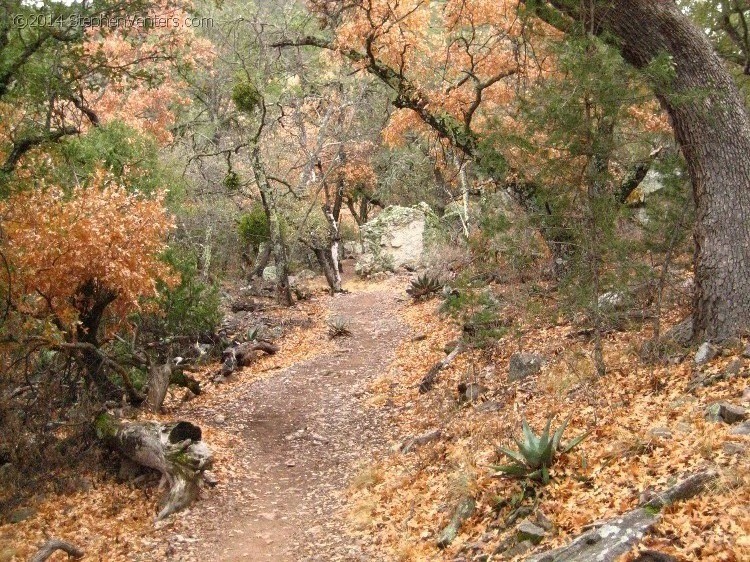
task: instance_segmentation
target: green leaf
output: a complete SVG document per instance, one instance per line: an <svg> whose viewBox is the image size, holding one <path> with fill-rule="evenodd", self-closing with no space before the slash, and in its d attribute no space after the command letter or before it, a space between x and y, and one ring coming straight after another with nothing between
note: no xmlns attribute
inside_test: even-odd
<svg viewBox="0 0 750 562"><path fill-rule="evenodd" d="M507 449L499 446L498 450L505 455L521 464L525 464L525 459L521 453Z"/></svg>
<svg viewBox="0 0 750 562"><path fill-rule="evenodd" d="M553 445L556 452L559 449L563 434L571 417L569 415L562 423L555 432L553 438Z"/></svg>
<svg viewBox="0 0 750 562"><path fill-rule="evenodd" d="M527 443L532 446L538 441L537 438L531 429L529 425L524 418L522 421L522 430Z"/></svg>
<svg viewBox="0 0 750 562"><path fill-rule="evenodd" d="M561 452L566 453L570 451L583 441L589 434L590 430L585 432L568 443L562 448Z"/></svg>

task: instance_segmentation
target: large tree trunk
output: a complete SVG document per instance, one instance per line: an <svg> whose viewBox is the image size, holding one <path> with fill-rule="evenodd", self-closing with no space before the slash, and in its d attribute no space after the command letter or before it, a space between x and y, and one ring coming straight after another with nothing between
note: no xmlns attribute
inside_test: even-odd
<svg viewBox="0 0 750 562"><path fill-rule="evenodd" d="M251 151L251 162L261 196L262 203L269 223L271 249L274 257L277 271L277 296L279 303L289 307L293 304L292 296L288 278L289 271L286 246L279 216L276 207L272 191L260 157L260 148L256 144Z"/></svg>
<svg viewBox="0 0 750 562"><path fill-rule="evenodd" d="M654 83L655 93L671 118L673 129L687 162L696 206L695 251L695 338L721 340L736 334L750 326L750 120L742 98L732 78L706 37L672 1L636 0L617 0L595 3L592 11L587 4L571 0L554 0L550 3L572 17L583 22L587 29L597 34L608 33L615 37L625 60L639 68L644 69L660 57L668 56L674 66L674 77L670 80L657 79Z"/></svg>

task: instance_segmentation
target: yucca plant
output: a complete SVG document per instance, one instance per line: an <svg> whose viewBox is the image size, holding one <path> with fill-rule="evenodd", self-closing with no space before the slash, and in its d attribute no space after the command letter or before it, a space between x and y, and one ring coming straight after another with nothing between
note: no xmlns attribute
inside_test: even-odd
<svg viewBox="0 0 750 562"><path fill-rule="evenodd" d="M339 318L334 318L328 322L328 334L330 339L341 337L348 337L352 335L347 321L343 319Z"/></svg>
<svg viewBox="0 0 750 562"><path fill-rule="evenodd" d="M416 301L429 298L442 290L443 284L438 279L425 274L424 274L411 281L411 286L407 289L407 293Z"/></svg>
<svg viewBox="0 0 750 562"><path fill-rule="evenodd" d="M550 431L553 417L550 417L541 436L536 436L525 419L522 422L523 440L515 439L518 449L517 451L501 447L497 449L514 462L508 465L499 465L492 467L497 471L511 477L528 478L547 484L550 479L549 471L558 453L566 453L570 451L583 441L588 434L587 432L562 445L562 436L571 417L566 418L560 427L552 435Z"/></svg>

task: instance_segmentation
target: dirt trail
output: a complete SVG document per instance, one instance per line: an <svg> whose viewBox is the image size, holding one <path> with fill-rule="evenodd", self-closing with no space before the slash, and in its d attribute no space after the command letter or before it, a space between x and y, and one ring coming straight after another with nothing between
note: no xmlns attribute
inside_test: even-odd
<svg viewBox="0 0 750 562"><path fill-rule="evenodd" d="M353 336L325 343L331 350L246 386L221 407L227 426L238 428L233 453L248 460L248 474L240 474L219 494L209 494L194 507L191 519L201 521L192 538L177 537L177 541L170 541L169 558L175 560L250 561L319 560L368 560L362 549L344 536L339 511L341 503L338 493L345 488L360 463L366 462L388 443L387 410L377 411L364 407L367 384L384 371L393 359L397 345L409 331L398 319L396 292L385 288L377 291L339 295L330 300L329 314L347 319ZM202 412L209 422L219 411Z"/></svg>

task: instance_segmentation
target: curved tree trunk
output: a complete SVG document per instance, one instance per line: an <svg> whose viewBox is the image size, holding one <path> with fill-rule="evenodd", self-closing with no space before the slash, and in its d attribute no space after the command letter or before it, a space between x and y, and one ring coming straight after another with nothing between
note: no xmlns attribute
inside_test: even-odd
<svg viewBox="0 0 750 562"><path fill-rule="evenodd" d="M278 213L275 204L272 191L260 157L260 148L256 144L251 151L251 162L261 196L262 203L269 222L270 238L270 243L277 270L277 296L279 303L290 307L293 303L289 281L289 271L286 246Z"/></svg>
<svg viewBox="0 0 750 562"><path fill-rule="evenodd" d="M551 5L586 25L586 29L596 34L606 33L614 37L625 60L642 70L661 57L669 56L675 73L671 80L655 80L654 92L670 116L676 138L687 161L697 213L695 232L695 338L721 340L739 333L750 325L750 119L736 84L706 37L672 1L634 0L582 3L577 0L552 0Z"/></svg>

